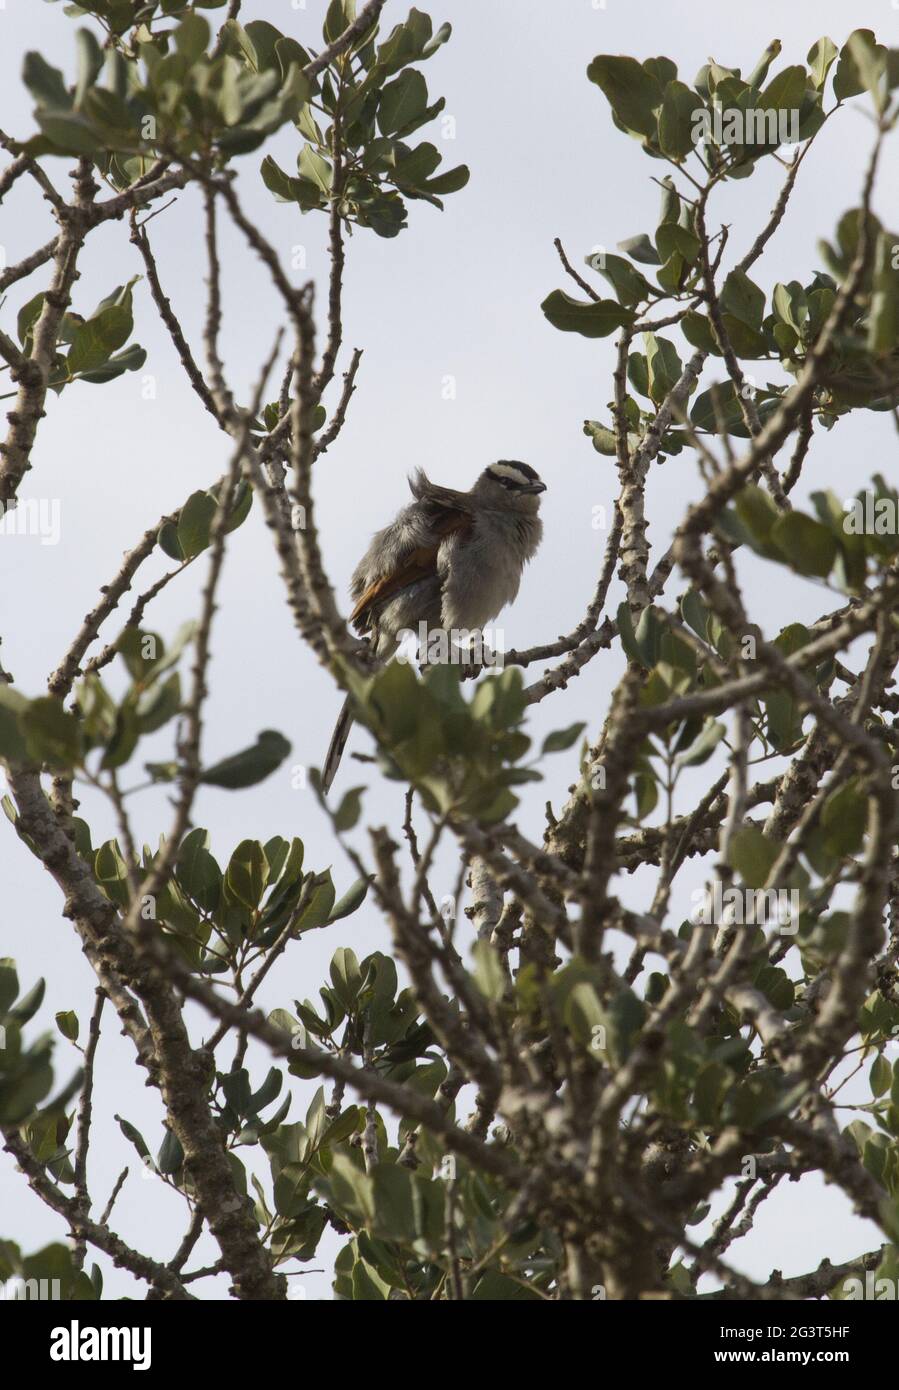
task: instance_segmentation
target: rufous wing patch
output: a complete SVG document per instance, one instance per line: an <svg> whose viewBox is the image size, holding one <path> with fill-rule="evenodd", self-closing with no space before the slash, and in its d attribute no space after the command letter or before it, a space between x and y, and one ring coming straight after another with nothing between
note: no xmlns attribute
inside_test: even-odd
<svg viewBox="0 0 899 1390"><path fill-rule="evenodd" d="M470 527L473 519L468 512L452 512L446 511L440 518L435 527L439 539L433 544L417 547L408 553L394 572L380 577L365 589L359 597L350 615L350 621L359 633L363 634L369 631L374 610L384 604L393 596L415 583L436 573L437 558L441 541L451 534Z"/></svg>

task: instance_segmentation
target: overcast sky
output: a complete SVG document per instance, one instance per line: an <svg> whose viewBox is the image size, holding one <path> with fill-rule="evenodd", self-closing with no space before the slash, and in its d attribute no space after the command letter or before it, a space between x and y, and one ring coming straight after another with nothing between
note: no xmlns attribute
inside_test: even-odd
<svg viewBox="0 0 899 1390"><path fill-rule="evenodd" d="M436 9L421 3L436 23L451 20L454 38L424 68L432 96L445 95L456 130L421 133L441 146L447 166L468 162L472 181L440 211L413 204L408 229L392 242L360 229L348 245L344 343L365 349L356 392L341 440L318 464L315 481L325 557L340 594L368 538L407 497L405 476L417 464L442 483L465 489L489 460L527 459L545 479L545 541L502 625L508 647L553 639L579 622L594 585L606 536L592 525L597 506L612 507L616 474L581 432L584 418L608 418L614 343L559 334L542 318L540 300L565 282L552 243L560 235L572 260L657 225L659 166L612 126L606 101L584 72L597 52L671 56L687 81L710 56L748 72L773 37L783 40L782 62L799 62L824 32L841 44L853 26L870 26L882 42L899 46L899 0L806 0L735 6L700 0L446 0ZM50 402L21 496L61 500L61 535L55 547L31 537L3 537L0 548L2 662L25 693L37 695L122 555L157 518L221 475L229 446L191 392L143 285L136 286L134 335L149 351L146 368L105 387L77 384ZM247 793L202 789L194 822L209 827L220 863L243 837L301 836L308 867L325 868L333 859L327 828L310 792L293 789L290 767L320 764L340 701L333 684L299 645L288 618L268 534L256 510L229 546L215 638L204 752L208 762L250 743L263 728L280 729L294 744L289 766ZM91 1188L101 1208L123 1165L133 1168L112 1221L124 1238L158 1259L170 1258L184 1227L183 1204L156 1180L143 1180L112 1116L116 1110L143 1130L154 1153L162 1137L157 1094L146 1089L129 1048L111 1028L99 1051ZM85 1027L94 983L52 883L1 823L0 953L16 957L24 990L43 974L49 983L42 1019L74 1007ZM832 122L803 167L790 211L754 274L766 289L819 268L815 247L857 197L872 131L857 99ZM823 1258L845 1259L879 1240L836 1192L808 1179L781 1186L763 1207L754 1235L731 1251L735 1266L753 1277L800 1273ZM0 0L0 127L19 138L34 130L30 100L19 79L22 54L33 47L72 74L75 26L58 3ZM244 396L271 346L281 313L263 272L238 236L223 228L226 292L223 343L230 378ZM164 285L195 344L202 321L204 268L197 195L187 191L149 225ZM860 412L817 441L799 495L827 485L846 497L896 448L888 419ZM294 944L264 997L269 1008L315 996L336 946L351 944L359 956L389 945L374 912L365 909L345 923ZM324 220L274 202L258 178L259 153L239 160L243 203L287 259L302 247L309 273L322 288L326 271ZM756 562L744 574L754 617L768 634L834 606L820 587ZM769 158L753 177L716 192L710 219L730 224L729 256L737 260L750 245L777 196L783 170ZM582 718L596 734L621 663L607 653L531 715L534 737ZM109 225L90 238L73 304L82 313L142 268L124 225ZM1 1156L0 1232L31 1251L63 1231ZM650 473L649 540L661 552L698 483L692 456L686 453ZM0 207L0 247L10 263L53 234L45 205L22 181ZM314 47L325 0L246 0L245 18L263 18ZM559 808L574 773L575 753L557 756L523 802L521 828L539 839L547 797ZM159 598L147 618L166 638L195 610L202 570L196 566ZM151 793L131 803L141 838L154 843L170 818L164 795ZM367 797L367 821L399 825L401 790L389 783ZM892 144L874 205L883 221L899 226ZM14 288L4 309L3 326L46 281L45 270ZM85 796L97 843L114 831L107 811ZM58 1082L75 1068L79 1056L60 1038L56 1054ZM291 168L297 139L286 131L269 148ZM626 901L645 907L647 882L638 878L621 887ZM109 1293L138 1289L102 1259ZM308 1297L329 1297L325 1274L302 1279ZM454 863L444 860L435 894L452 892ZM408 6L388 0L382 29L405 17ZM356 876L346 862L336 861L338 893ZM683 875L685 900L703 873L698 863ZM337 790L361 779L352 763L343 767ZM165 736L135 762L167 753ZM203 1285L204 1297L222 1296L222 1281ZM165 570L155 557L141 588ZM197 1260L215 1259L214 1245L204 1240ZM54 160L51 172L61 180L70 161ZM714 776L706 767L687 791ZM260 1077L268 1063L251 1052Z"/></svg>

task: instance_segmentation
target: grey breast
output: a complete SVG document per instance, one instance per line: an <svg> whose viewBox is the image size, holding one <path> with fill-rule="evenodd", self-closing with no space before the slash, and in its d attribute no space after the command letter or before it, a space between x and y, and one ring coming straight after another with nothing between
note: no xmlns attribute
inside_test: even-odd
<svg viewBox="0 0 899 1390"><path fill-rule="evenodd" d="M447 577L443 597L443 623L446 628L466 629L481 628L493 619L516 597L520 584L522 567L527 557L517 533L517 519L488 512L478 514L469 535L449 537L441 548L441 562L445 548Z"/></svg>

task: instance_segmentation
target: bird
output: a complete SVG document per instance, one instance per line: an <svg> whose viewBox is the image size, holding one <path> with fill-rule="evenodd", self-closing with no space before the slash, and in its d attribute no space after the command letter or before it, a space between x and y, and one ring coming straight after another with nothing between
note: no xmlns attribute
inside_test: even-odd
<svg viewBox="0 0 899 1390"><path fill-rule="evenodd" d="M469 492L461 492L432 483L420 467L407 479L413 498L388 526L377 532L352 575L350 589L354 605L349 619L359 634L367 638L375 655L384 663L394 654L407 631L465 631L480 630L517 596L524 567L534 556L542 538L539 496L547 488L533 468L518 460L501 460L487 465ZM320 782L325 795L331 787L354 721L351 697L346 697L324 763Z"/></svg>

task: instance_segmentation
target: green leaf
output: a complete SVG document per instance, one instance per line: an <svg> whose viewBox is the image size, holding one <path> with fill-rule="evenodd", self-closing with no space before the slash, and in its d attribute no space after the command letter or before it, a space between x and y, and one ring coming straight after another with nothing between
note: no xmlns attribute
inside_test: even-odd
<svg viewBox="0 0 899 1390"><path fill-rule="evenodd" d="M824 36L813 44L807 55L807 59L816 88L821 91L825 83L829 71L838 54L838 48L829 37Z"/></svg>
<svg viewBox="0 0 899 1390"><path fill-rule="evenodd" d="M122 630L114 645L121 656L129 674L135 682L141 684L148 679L155 666L165 654L165 647L161 637L157 634L129 625Z"/></svg>
<svg viewBox="0 0 899 1390"><path fill-rule="evenodd" d="M425 191L438 197L458 191L467 185L470 179L470 171L467 165L459 165L429 180L422 186Z"/></svg>
<svg viewBox="0 0 899 1390"><path fill-rule="evenodd" d="M418 70L406 69L393 81L383 88L379 102L377 116L378 127L383 135L396 134L417 119L427 109L428 97L426 80Z"/></svg>
<svg viewBox="0 0 899 1390"><path fill-rule="evenodd" d="M544 739L540 755L567 750L576 742L586 727L585 722L577 722L563 729L552 732Z"/></svg>
<svg viewBox="0 0 899 1390"><path fill-rule="evenodd" d="M841 48L833 85L834 95L841 101L865 91L865 80L860 71L856 60L858 55L870 60L874 59L877 49L883 47L877 45L874 33L867 29L856 29Z"/></svg>
<svg viewBox="0 0 899 1390"><path fill-rule="evenodd" d="M649 385L648 368L645 355L635 352L628 355L627 372L628 380L638 395L649 397Z"/></svg>
<svg viewBox="0 0 899 1390"><path fill-rule="evenodd" d="M390 1286L384 1281L373 1267L363 1260L359 1259L353 1266L352 1273L352 1301L383 1301L388 1299L390 1294Z"/></svg>
<svg viewBox="0 0 899 1390"><path fill-rule="evenodd" d="M593 447L600 453L606 456L615 457L617 453L617 443L614 431L596 421L584 421L584 433L592 439Z"/></svg>
<svg viewBox="0 0 899 1390"><path fill-rule="evenodd" d="M125 285L119 287L101 303L96 312L78 328L73 337L71 349L67 359L68 372L70 376L93 372L105 365L112 355L125 344L133 329L132 288L134 280Z"/></svg>
<svg viewBox="0 0 899 1390"><path fill-rule="evenodd" d="M838 549L837 541L829 529L821 523L797 511L791 511L779 517L770 532L770 540L798 573L808 576L826 578L834 564Z"/></svg>
<svg viewBox="0 0 899 1390"><path fill-rule="evenodd" d="M1 958L0 963L0 1016L7 1015L19 992L19 982L14 961L9 958Z"/></svg>
<svg viewBox="0 0 899 1390"><path fill-rule="evenodd" d="M769 741L779 751L789 748L802 737L803 709L790 692L781 688L764 694L762 700L768 719L767 733ZM811 632L801 624L793 623L784 628L775 640L774 645L786 658L793 655L811 641Z"/></svg>
<svg viewBox="0 0 899 1390"><path fill-rule="evenodd" d="M373 193L359 199L356 214L356 220L359 225L371 228L379 237L390 238L397 236L406 224L406 209L402 198L397 193Z"/></svg>
<svg viewBox="0 0 899 1390"><path fill-rule="evenodd" d="M303 212L320 207L322 203L322 191L319 185L307 178L296 178L287 175L270 155L263 159L260 170L264 184L275 196L279 201L296 203Z"/></svg>
<svg viewBox="0 0 899 1390"><path fill-rule="evenodd" d="M121 151L126 159L118 163L127 167L128 157L138 144L141 138L136 112L118 95L104 87L92 87L86 91L80 106L81 113L99 138L105 142L110 150ZM143 167L138 160L137 173Z"/></svg>
<svg viewBox="0 0 899 1390"><path fill-rule="evenodd" d="M425 60L431 56L451 37L452 27L448 22L444 22L427 42L423 47L419 55L419 61Z"/></svg>
<svg viewBox="0 0 899 1390"><path fill-rule="evenodd" d="M378 68L390 73L413 61L418 61L437 46L437 35L431 36L432 26L430 18L413 7L410 11L406 22L395 27L377 52L377 62Z"/></svg>
<svg viewBox="0 0 899 1390"><path fill-rule="evenodd" d="M298 170L301 176L307 180L322 193L328 197L331 190L333 174L330 164L311 145L305 144L302 149L298 161Z"/></svg>
<svg viewBox="0 0 899 1390"><path fill-rule="evenodd" d="M746 273L740 270L734 270L727 276L720 295L720 304L722 311L731 315L749 328L760 331L764 314L765 294L750 278Z"/></svg>
<svg viewBox="0 0 899 1390"><path fill-rule="evenodd" d="M349 948L340 947L335 952L330 965L330 976L336 993L341 1002L348 1011L352 1011L356 1004L363 982L358 960L354 952Z"/></svg>
<svg viewBox="0 0 899 1390"><path fill-rule="evenodd" d="M33 98L44 106L66 110L71 107L71 100L62 72L48 64L40 53L30 50L24 57L22 79Z"/></svg>
<svg viewBox="0 0 899 1390"><path fill-rule="evenodd" d="M694 118L697 112L705 109L700 98L682 82L672 79L665 88L664 98L659 116L658 135L660 148L668 156L680 162L693 150L695 143L695 131Z"/></svg>
<svg viewBox="0 0 899 1390"><path fill-rule="evenodd" d="M252 508L253 492L248 482L244 479L239 479L230 502L225 529L226 534L230 534L244 523ZM210 494L218 504L220 493L220 489L214 485L210 490Z"/></svg>
<svg viewBox="0 0 899 1390"><path fill-rule="evenodd" d="M858 778L852 778L829 795L824 804L821 817L822 826L825 832L825 844L829 852L840 857L857 853L862 848L868 815L867 799L864 788Z"/></svg>
<svg viewBox="0 0 899 1390"><path fill-rule="evenodd" d="M17 332L20 343L25 346L33 328L37 321L43 308L45 296L43 292L39 292L20 309L17 318Z"/></svg>
<svg viewBox="0 0 899 1390"><path fill-rule="evenodd" d="M268 880L269 868L262 845L257 841L243 840L234 851L225 873L225 885L230 897L253 911L257 910Z"/></svg>
<svg viewBox="0 0 899 1390"><path fill-rule="evenodd" d="M605 1050L604 1046L600 1048L595 1043L604 1035L596 1031L600 1028L607 1029L608 1021L593 985L589 981L581 980L573 986L564 1002L563 1015L565 1025L582 1046L590 1049L599 1060Z"/></svg>
<svg viewBox="0 0 899 1390"><path fill-rule="evenodd" d="M874 260L871 307L868 327L867 348L870 353L877 354L893 353L899 336L899 272L894 263L894 249L898 242L894 235L881 230L877 239Z"/></svg>
<svg viewBox="0 0 899 1390"><path fill-rule="evenodd" d="M663 100L662 88L657 78L634 58L626 56L598 55L588 66L587 77L600 87L622 125L628 130L654 138L657 130L657 111Z"/></svg>
<svg viewBox="0 0 899 1390"><path fill-rule="evenodd" d="M170 1176L178 1172L182 1166L184 1159L184 1152L180 1142L172 1130L166 1129L164 1140L158 1152L156 1165L159 1173L165 1176Z"/></svg>
<svg viewBox="0 0 899 1390"><path fill-rule="evenodd" d="M697 397L690 411L691 422L697 429L706 431L711 434L722 432L742 438L748 437L749 432L746 428L732 382L716 383Z"/></svg>
<svg viewBox="0 0 899 1390"><path fill-rule="evenodd" d="M676 762L678 766L698 766L707 761L726 733L726 727L723 723L712 720L707 720L701 733L689 747L677 756Z"/></svg>
<svg viewBox="0 0 899 1390"><path fill-rule="evenodd" d="M334 905L328 918L328 925L352 914L361 906L368 894L370 883L367 878L359 878L351 887Z"/></svg>
<svg viewBox="0 0 899 1390"><path fill-rule="evenodd" d="M216 503L207 491L197 491L190 496L181 509L177 524L177 541L184 559L190 559L201 553L209 544L210 527L216 512Z"/></svg>
<svg viewBox="0 0 899 1390"><path fill-rule="evenodd" d="M495 1003L502 1001L508 986L508 979L498 952L488 941L482 939L473 944L472 953L475 963L473 978L478 989L485 998Z"/></svg>
<svg viewBox="0 0 899 1390"><path fill-rule="evenodd" d="M413 1195L413 1178L409 1170L397 1164L379 1163L371 1174L375 1217L373 1227L375 1233L389 1240L411 1242L416 1239L415 1201Z"/></svg>
<svg viewBox="0 0 899 1390"><path fill-rule="evenodd" d="M68 1040L73 1042L77 1040L79 1032L79 1021L77 1015L74 1011L63 1011L55 1013L55 1022L60 1033Z"/></svg>
<svg viewBox="0 0 899 1390"><path fill-rule="evenodd" d="M618 249L622 251L632 259L640 263L658 266L662 262L648 234L641 233L636 236L625 240L618 243Z"/></svg>
<svg viewBox="0 0 899 1390"><path fill-rule="evenodd" d="M331 919L336 895L330 871L316 876L315 886L307 903L297 919L296 930L300 932L318 929L328 924Z"/></svg>
<svg viewBox="0 0 899 1390"><path fill-rule="evenodd" d="M755 484L747 484L737 496L735 504L736 513L750 535L762 547L767 547L772 530L781 515L770 494L764 489Z"/></svg>
<svg viewBox="0 0 899 1390"><path fill-rule="evenodd" d="M776 284L772 298L772 307L778 318L794 330L798 339L801 335L808 317L808 305L804 289L797 281L792 281L787 284Z"/></svg>
<svg viewBox="0 0 899 1390"><path fill-rule="evenodd" d="M135 712L136 731L141 735L153 732L162 727L181 710L181 686L179 674L175 672L166 680L140 695Z"/></svg>
<svg viewBox="0 0 899 1390"><path fill-rule="evenodd" d="M671 341L651 333L644 333L643 340L646 354L647 372L647 388L649 396L656 405L661 405L670 391L682 375L683 365L675 347Z"/></svg>
<svg viewBox="0 0 899 1390"><path fill-rule="evenodd" d="M103 148L102 141L85 118L80 114L46 110L38 110L35 115L44 135L59 153L77 155L85 154L92 155L99 153Z"/></svg>
<svg viewBox="0 0 899 1390"><path fill-rule="evenodd" d="M253 72L258 72L261 66L255 47L247 30L235 18L229 18L222 27L222 32L226 50L230 53L243 59Z"/></svg>
<svg viewBox="0 0 899 1390"><path fill-rule="evenodd" d="M870 1068L869 1081L873 1097L878 1098L890 1088L892 1079L892 1067L883 1054L878 1054Z"/></svg>
<svg viewBox="0 0 899 1390"><path fill-rule="evenodd" d="M424 142L413 149L398 141L384 140L388 150L384 157L387 167L394 172L397 180L414 188L422 187L429 177L434 174L441 161L440 153L434 145L428 142Z"/></svg>
<svg viewBox="0 0 899 1390"><path fill-rule="evenodd" d="M21 1026L28 1022L36 1014L44 999L46 984L42 977L29 992L20 999L18 1003L9 1012L9 1018Z"/></svg>
<svg viewBox="0 0 899 1390"><path fill-rule="evenodd" d="M280 766L291 751L291 744L278 731L264 730L259 735L255 744L205 769L198 780L204 784L217 786L233 790L245 788L261 782Z"/></svg>
<svg viewBox="0 0 899 1390"><path fill-rule="evenodd" d="M729 863L739 874L748 887L756 889L763 887L770 871L780 853L781 845L765 836L760 830L751 826L744 826L734 837L731 845Z"/></svg>
<svg viewBox="0 0 899 1390"><path fill-rule="evenodd" d="M21 716L21 723L25 733L29 754L36 759L69 767L79 764L82 754L82 746L80 730L76 718L65 709L61 700L50 696L36 699L28 703Z"/></svg>
<svg viewBox="0 0 899 1390"><path fill-rule="evenodd" d="M122 346L131 332L132 322L130 313L122 306L111 306L104 314L85 322L75 336L67 361L68 371L71 376L97 369L105 364L116 347Z"/></svg>
<svg viewBox="0 0 899 1390"><path fill-rule="evenodd" d="M585 258L586 263L601 274L612 286L619 301L623 306L630 308L645 300L649 300L653 295L652 287L642 274L634 269L627 259L607 252L599 256L593 253Z"/></svg>
<svg viewBox="0 0 899 1390"><path fill-rule="evenodd" d="M103 51L92 31L80 27L76 32L77 68L78 73L74 96L74 104L76 108L80 106L87 92L93 85L102 68L104 59Z"/></svg>
<svg viewBox="0 0 899 1390"><path fill-rule="evenodd" d="M885 47L875 43L866 31L856 31L847 42L847 47L859 76L874 101L875 109L880 113L884 112L888 96L888 90L884 80L887 67L887 55Z"/></svg>
<svg viewBox="0 0 899 1390"><path fill-rule="evenodd" d="M632 316L613 300L606 300L582 302L573 298L563 291L555 289L543 302L541 306L544 315L554 327L565 332L575 332L589 338L599 338L608 336L621 326L632 321Z"/></svg>
<svg viewBox="0 0 899 1390"><path fill-rule="evenodd" d="M127 698L117 711L114 731L107 744L101 763L102 770L109 770L125 765L133 754L139 735L139 731L133 701Z"/></svg>
<svg viewBox="0 0 899 1390"><path fill-rule="evenodd" d="M181 844L176 862L175 877L180 887L205 912L213 912L218 905L223 875L216 861L208 849L208 832L201 828L196 828L187 834Z"/></svg>
<svg viewBox="0 0 899 1390"><path fill-rule="evenodd" d="M673 180L669 174L661 182L661 188L662 192L659 217L659 226L678 225L683 210L680 198ZM659 253L665 258L664 252Z"/></svg>
<svg viewBox="0 0 899 1390"><path fill-rule="evenodd" d="M118 1115L114 1115L124 1136L136 1149L141 1159L145 1161L150 1158L150 1151L141 1133L129 1122Z"/></svg>
<svg viewBox="0 0 899 1390"><path fill-rule="evenodd" d="M210 41L211 33L209 23L201 16L195 13L188 12L175 29L173 36L177 52L185 57L192 66L204 53Z"/></svg>
<svg viewBox="0 0 899 1390"><path fill-rule="evenodd" d="M24 696L4 682L0 680L0 757L15 761L24 761L28 754L21 717L27 707L28 703Z"/></svg>
<svg viewBox="0 0 899 1390"><path fill-rule="evenodd" d="M93 867L94 875L98 883L112 901L124 905L130 897L127 869L118 846L114 840L109 840L99 847L94 856Z"/></svg>
<svg viewBox="0 0 899 1390"><path fill-rule="evenodd" d="M758 63L745 80L750 88L760 88L766 78L772 62L782 52L782 42L776 38L767 46Z"/></svg>
<svg viewBox="0 0 899 1390"><path fill-rule="evenodd" d="M356 787L348 790L344 795L334 816L334 826L340 832L348 831L356 825L361 815L362 809L361 797L366 788L362 787Z"/></svg>
<svg viewBox="0 0 899 1390"><path fill-rule="evenodd" d="M523 1285L520 1281L505 1274L496 1269L488 1269L478 1279L471 1292L470 1297L472 1301L538 1301L542 1296L536 1289Z"/></svg>
<svg viewBox="0 0 899 1390"><path fill-rule="evenodd" d="M709 321L706 316L691 311L684 314L680 325L686 339L691 345L709 354L721 355L719 347L712 333Z"/></svg>
<svg viewBox="0 0 899 1390"><path fill-rule="evenodd" d="M326 14L323 30L323 38L329 43L336 41L356 18L356 9L355 0L330 0Z"/></svg>
<svg viewBox="0 0 899 1390"><path fill-rule="evenodd" d="M661 646L664 629L656 614L648 607L642 611L635 631L627 602L623 602L617 610L616 617L623 648L630 659L650 670L660 660Z"/></svg>
<svg viewBox="0 0 899 1390"><path fill-rule="evenodd" d="M619 1062L625 1061L630 1054L635 1038L643 1024L646 1012L645 1005L631 989L626 988L614 997L607 1014L610 1049L612 1056Z"/></svg>
<svg viewBox="0 0 899 1390"><path fill-rule="evenodd" d="M664 222L657 228L656 243L659 254L665 264L662 271L667 269L668 264L676 255L689 264L696 260L700 247L699 239L692 231L676 222ZM659 271L659 279L664 272Z"/></svg>
<svg viewBox="0 0 899 1390"><path fill-rule="evenodd" d="M802 105L808 81L808 77L805 67L801 65L793 65L781 69L762 92L758 102L758 108L765 111L772 110L788 112L798 111Z"/></svg>
<svg viewBox="0 0 899 1390"><path fill-rule="evenodd" d="M753 983L764 995L775 1008L784 1011L793 1007L795 1000L795 989L793 983L783 969L768 964L763 966L756 976Z"/></svg>
<svg viewBox="0 0 899 1390"><path fill-rule="evenodd" d="M683 619L704 642L708 642L708 622L709 614L708 610L695 590L691 588L683 597L680 606Z"/></svg>
<svg viewBox="0 0 899 1390"><path fill-rule="evenodd" d="M79 377L81 381L93 384L102 384L116 378L125 372L138 370L146 363L147 352L137 344L132 344L121 352L112 356L103 364L94 370L81 372Z"/></svg>

